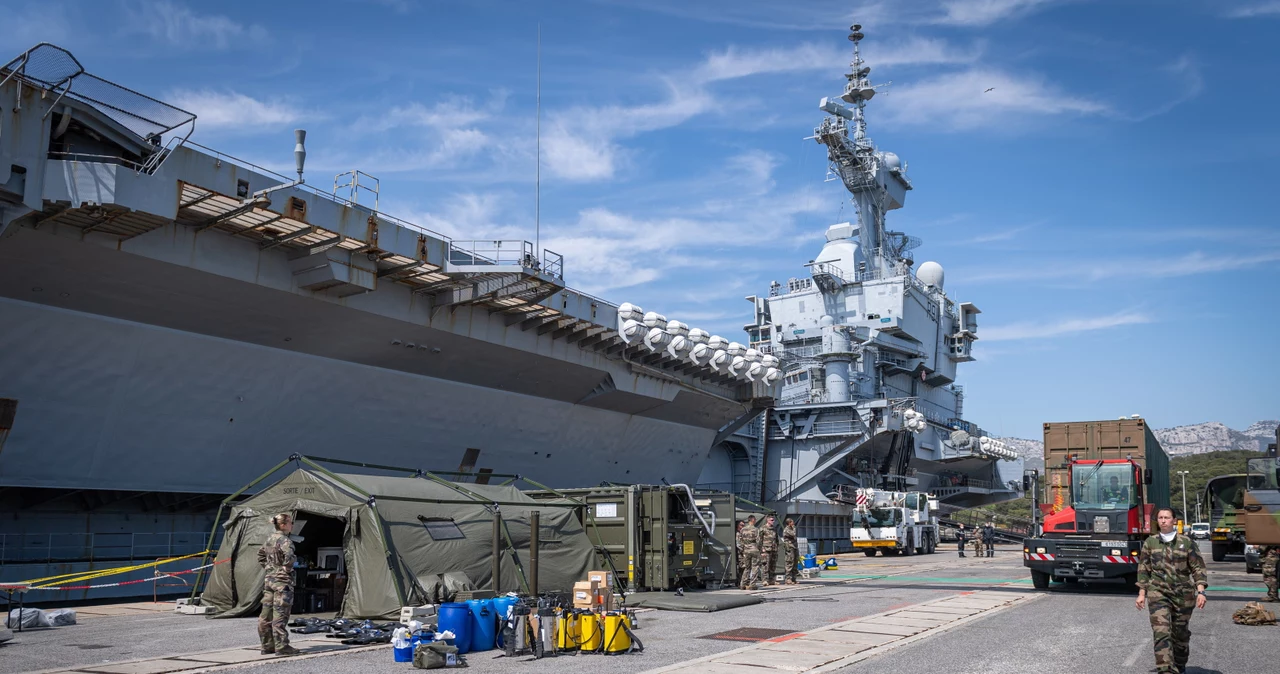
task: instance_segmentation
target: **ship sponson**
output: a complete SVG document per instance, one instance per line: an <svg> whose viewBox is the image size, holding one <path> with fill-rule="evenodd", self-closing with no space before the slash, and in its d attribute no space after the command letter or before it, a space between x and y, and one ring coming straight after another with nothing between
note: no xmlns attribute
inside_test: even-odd
<svg viewBox="0 0 1280 674"><path fill-rule="evenodd" d="M291 180L184 140L192 115L101 80L66 94L57 83L62 75L81 82L77 62L33 58L0 71L0 301L0 397L18 401L13 428L0 450L0 486L227 493L294 452L432 469L484 469L523 474L553 485L694 480L718 434L768 404L768 389L620 339L616 305L565 287L562 257L518 241L460 242L304 185L275 189ZM62 63L66 71L38 72L36 64Z"/></svg>

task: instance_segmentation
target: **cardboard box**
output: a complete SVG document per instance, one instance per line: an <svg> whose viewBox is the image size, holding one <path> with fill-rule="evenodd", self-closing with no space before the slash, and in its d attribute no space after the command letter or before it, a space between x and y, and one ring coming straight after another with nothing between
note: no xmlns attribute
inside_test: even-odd
<svg viewBox="0 0 1280 674"><path fill-rule="evenodd" d="M573 588L573 604L575 608L591 608L597 604L597 599L600 595L600 587L598 583L590 580L576 582Z"/></svg>
<svg viewBox="0 0 1280 674"><path fill-rule="evenodd" d="M614 585L614 580L613 573L609 571L599 570L597 571L589 571L587 576L588 580L597 582L601 589L612 592Z"/></svg>

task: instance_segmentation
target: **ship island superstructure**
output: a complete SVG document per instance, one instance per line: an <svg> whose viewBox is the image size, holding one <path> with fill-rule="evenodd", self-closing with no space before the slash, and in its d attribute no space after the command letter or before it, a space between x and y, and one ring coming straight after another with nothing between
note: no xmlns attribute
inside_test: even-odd
<svg viewBox="0 0 1280 674"><path fill-rule="evenodd" d="M779 360L783 383L776 406L721 444L702 475L702 484L751 495L800 518L801 534L813 541L848 541L849 499L858 487L930 492L949 510L1016 498L1021 494L1022 462L1012 450L963 418L964 391L956 382L958 365L972 361L980 311L972 302L957 302L944 291L944 269L934 261L915 266L913 255L921 240L885 226L886 213L901 208L912 185L903 162L895 153L879 150L867 134L866 106L878 92L860 50L862 26L854 24L849 35L854 51L843 95L820 99L819 108L827 114L812 138L826 147L830 180L839 179L852 198L858 220L829 226L822 251L806 265L807 276L772 283L767 295L748 297L755 314L746 328L750 348Z"/></svg>
<svg viewBox="0 0 1280 674"><path fill-rule="evenodd" d="M563 257L523 241L459 241L379 211L376 180L358 170L337 177L332 189L305 179L305 131L295 134L296 177L281 175L192 142L195 115L88 73L68 51L42 43L0 68L0 393L11 429L0 445L0 510L15 516L0 519L0 579L17 579L202 551L218 501L294 453L459 473L481 483L493 472L525 475L551 486L588 486L606 482L694 484L710 449L772 404L779 376L775 361L655 313L615 304L566 287Z"/></svg>

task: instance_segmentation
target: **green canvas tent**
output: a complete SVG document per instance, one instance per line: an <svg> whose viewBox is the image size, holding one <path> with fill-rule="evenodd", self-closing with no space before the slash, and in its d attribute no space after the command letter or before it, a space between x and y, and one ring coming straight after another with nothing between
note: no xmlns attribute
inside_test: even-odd
<svg viewBox="0 0 1280 674"><path fill-rule="evenodd" d="M271 533L270 517L278 512L295 512L295 520L315 516L341 521L346 580L345 596L333 599L341 615L360 619L397 616L402 606L430 603L432 585L440 583L441 574L464 575L473 588L490 589L492 576L493 506L497 502L505 528L499 592L526 591L529 565L530 512L539 511L539 591L568 591L591 570L595 555L590 540L572 510L531 499L513 486L444 483L423 477L390 477L336 473L300 468L231 509L202 603L215 609L217 617L237 617L257 613L261 601L263 574L256 553Z"/></svg>

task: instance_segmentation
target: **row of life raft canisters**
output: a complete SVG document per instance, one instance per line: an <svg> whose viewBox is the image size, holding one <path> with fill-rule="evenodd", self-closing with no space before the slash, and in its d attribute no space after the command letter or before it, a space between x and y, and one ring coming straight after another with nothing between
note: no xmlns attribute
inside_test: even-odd
<svg viewBox="0 0 1280 674"><path fill-rule="evenodd" d="M561 652L594 653L613 655L642 651L643 645L633 632L636 624L634 614L629 611L612 611L602 612L565 606L554 599L545 597L535 601L519 599L512 605L503 627L501 641L508 656L531 654L538 658Z"/></svg>

